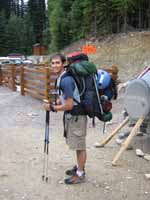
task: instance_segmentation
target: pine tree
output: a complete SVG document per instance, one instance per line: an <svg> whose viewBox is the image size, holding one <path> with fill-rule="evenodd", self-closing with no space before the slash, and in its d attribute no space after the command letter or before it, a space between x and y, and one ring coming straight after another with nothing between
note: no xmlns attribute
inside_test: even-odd
<svg viewBox="0 0 150 200"><path fill-rule="evenodd" d="M4 11L1 11L0 14L0 53L1 57L3 54L4 56L6 51L5 42L5 31L7 19L6 18Z"/></svg>
<svg viewBox="0 0 150 200"><path fill-rule="evenodd" d="M10 10L11 6L11 0L6 0L8 1L4 0L0 0L0 12L3 11L4 11L4 13L7 19L10 17L11 9Z"/></svg>
<svg viewBox="0 0 150 200"><path fill-rule="evenodd" d="M37 44L38 43L42 43L43 37L43 32L46 27L46 15L45 0L37 0L31 1L33 0L29 0L28 5L28 10L30 18L31 22L32 20L33 28Z"/></svg>
<svg viewBox="0 0 150 200"><path fill-rule="evenodd" d="M73 1L61 0L53 1L55 0L48 2L49 14L49 22L51 38L51 42L49 48L50 51L56 51L60 49L70 43L72 35L71 36L70 23L70 9L72 2Z"/></svg>
<svg viewBox="0 0 150 200"><path fill-rule="evenodd" d="M6 46L8 54L10 52L21 52L21 53L25 52L26 45L25 44L25 27L24 20L21 18L14 15L15 16L11 16L9 20L7 25L6 26L5 32Z"/></svg>
<svg viewBox="0 0 150 200"><path fill-rule="evenodd" d="M89 36L87 35L94 36L96 37L98 29L97 24L97 1L93 0L84 0L83 3L83 28L84 36Z"/></svg>
<svg viewBox="0 0 150 200"><path fill-rule="evenodd" d="M84 37L83 27L84 29L83 20L83 15L84 1L76 0L75 0L72 5L71 10L71 23L72 39L73 41L77 40L83 37Z"/></svg>
<svg viewBox="0 0 150 200"><path fill-rule="evenodd" d="M135 4L135 0L123 0L125 1L119 0L112 0L112 6L113 10L116 14L116 15L119 19L118 27L119 26L121 25L119 24L123 24L123 32L126 32L127 31L128 17L129 13L131 13L134 9Z"/></svg>

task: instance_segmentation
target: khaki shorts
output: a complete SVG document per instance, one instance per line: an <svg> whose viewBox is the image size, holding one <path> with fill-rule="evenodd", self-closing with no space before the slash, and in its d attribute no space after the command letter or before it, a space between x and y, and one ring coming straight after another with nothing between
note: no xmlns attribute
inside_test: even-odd
<svg viewBox="0 0 150 200"><path fill-rule="evenodd" d="M84 115L74 116L67 114L68 116L64 117L66 118L65 123L66 130L67 134L66 141L67 145L71 148L69 149L78 150L85 150L86 148L86 140L87 124L87 116Z"/></svg>

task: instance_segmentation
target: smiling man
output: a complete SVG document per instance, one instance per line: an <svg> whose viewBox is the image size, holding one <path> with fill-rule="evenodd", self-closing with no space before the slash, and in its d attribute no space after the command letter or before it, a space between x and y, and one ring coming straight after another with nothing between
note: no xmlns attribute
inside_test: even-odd
<svg viewBox="0 0 150 200"><path fill-rule="evenodd" d="M67 75L64 68L65 58L62 54L56 54L51 57L51 65L53 72L58 73L60 74L57 80L57 87L59 95L58 99L57 100L57 105L49 104L48 103L44 103L44 109L47 110L55 112L60 111L64 111L64 131L66 139L66 142L70 148L71 149L76 151L76 155L77 163L73 168L66 171L66 175L70 176L64 180L65 184L76 184L85 182L85 174L86 152L86 143L87 121L87 117L84 112L79 114L78 109L78 104L73 100L77 98L80 102L80 98L78 89L74 80L72 77Z"/></svg>

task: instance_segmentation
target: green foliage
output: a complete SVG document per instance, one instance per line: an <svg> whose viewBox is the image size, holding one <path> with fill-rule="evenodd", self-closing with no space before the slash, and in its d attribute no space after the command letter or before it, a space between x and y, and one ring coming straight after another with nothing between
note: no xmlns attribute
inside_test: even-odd
<svg viewBox="0 0 150 200"><path fill-rule="evenodd" d="M13 0L0 0L0 12L3 11L5 15L6 18L9 18L11 11L11 1Z"/></svg>
<svg viewBox="0 0 150 200"><path fill-rule="evenodd" d="M136 1L137 0L122 0L124 1L120 0L112 0L112 7L114 12L115 10L118 14L122 15L122 16L127 14L128 13L133 11Z"/></svg>
<svg viewBox="0 0 150 200"><path fill-rule="evenodd" d="M96 10L96 1L92 0L84 0L83 3L84 7L83 5L83 15L82 19L83 23L83 30L85 37L90 36L88 35L92 35L96 36L97 28L96 22L97 18L97 14L95 8Z"/></svg>
<svg viewBox="0 0 150 200"><path fill-rule="evenodd" d="M45 6L45 0L37 0L33 1L29 0L28 4L26 4L27 8L25 6L24 0L0 0L1 5L0 10L0 55L7 55L7 53L12 52L21 52L27 54L31 54L32 52L32 45L38 42L42 43L44 41L43 38L43 33L45 34L45 30L47 29L46 25ZM48 33L44 36L48 37Z"/></svg>
<svg viewBox="0 0 150 200"><path fill-rule="evenodd" d="M81 38L87 38L92 36L97 37L108 34L119 32L126 32L128 29L128 27L142 28L148 27L150 23L150 15L148 14L150 9L150 1L146 0L101 0L73 0L69 1L65 0L48 0L48 7L50 31L51 38L50 47L51 51L56 51L62 48L66 45Z"/></svg>
<svg viewBox="0 0 150 200"><path fill-rule="evenodd" d="M150 25L150 0L77 0L48 0L48 7L46 11L45 0L29 0L28 3L23 0L0 0L0 54L4 55L12 51L19 51L28 54L32 53L32 45L36 43L41 43L48 47L50 52L58 51L72 42L80 39L81 38L98 37L109 34L123 32L136 29L142 30L149 29Z"/></svg>
<svg viewBox="0 0 150 200"><path fill-rule="evenodd" d="M46 27L46 15L45 0L33 0L35 1L29 0L28 5L28 13L30 17L30 19L32 22L34 32L36 40L36 43L42 43L43 37L43 32Z"/></svg>
<svg viewBox="0 0 150 200"><path fill-rule="evenodd" d="M32 54L32 46L35 44L36 40L34 32L33 23L30 19L29 13L28 15L27 13L26 18L24 18L24 25L25 27L24 32L25 30L24 35L24 47L25 53L29 55Z"/></svg>
<svg viewBox="0 0 150 200"><path fill-rule="evenodd" d="M11 18L9 20L5 30L6 32L6 45L7 49L11 52L19 52L19 51L23 52L24 50L24 39L25 27L23 22L21 18L15 16L11 16Z"/></svg>
<svg viewBox="0 0 150 200"><path fill-rule="evenodd" d="M7 20L5 16L5 15L4 11L1 11L0 14L0 55L5 55L5 28Z"/></svg>
<svg viewBox="0 0 150 200"><path fill-rule="evenodd" d="M49 1L49 5L48 3L50 9L49 14L49 20L50 32L51 42L49 46L49 50L50 52L57 51L67 45L71 39L70 26L70 9L71 1L58 0L56 1Z"/></svg>
<svg viewBox="0 0 150 200"><path fill-rule="evenodd" d="M96 23L98 27L98 34L105 34L112 33L112 7L111 0L106 0L108 1L102 0L98 0L96 4L96 8L95 12L97 13L97 18Z"/></svg>
<svg viewBox="0 0 150 200"><path fill-rule="evenodd" d="M71 25L72 38L73 41L77 40L83 37L84 37L84 33L83 31L84 27L83 20L83 13L84 5L84 1L76 0L75 0L72 5L71 8L70 18L71 20L70 26Z"/></svg>
<svg viewBox="0 0 150 200"><path fill-rule="evenodd" d="M30 27L28 21L25 20L19 17L15 16L11 16L8 22L5 27L5 54L7 54L11 52L19 52L27 54L30 54L32 49L32 46L34 43L32 27L31 25Z"/></svg>

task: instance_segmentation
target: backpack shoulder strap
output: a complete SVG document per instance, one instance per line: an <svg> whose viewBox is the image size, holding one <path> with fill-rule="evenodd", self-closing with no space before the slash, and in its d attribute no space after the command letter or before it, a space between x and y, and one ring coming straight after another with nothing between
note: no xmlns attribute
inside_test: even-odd
<svg viewBox="0 0 150 200"><path fill-rule="evenodd" d="M57 78L55 82L55 87L56 89L60 88L60 82L63 77L67 76L67 72L65 71L61 73Z"/></svg>
<svg viewBox="0 0 150 200"><path fill-rule="evenodd" d="M61 92L60 83L62 79L69 76L70 77L72 77L75 83L75 88L76 88L78 92L76 93L79 95L79 99L80 97L81 96L80 93L76 78L69 72L66 71L64 72L56 79L55 83L55 87L58 92L57 91L58 95L61 95ZM76 104L80 104L80 99L78 100L78 98L76 98L74 97L73 99Z"/></svg>

